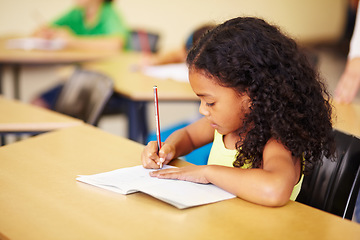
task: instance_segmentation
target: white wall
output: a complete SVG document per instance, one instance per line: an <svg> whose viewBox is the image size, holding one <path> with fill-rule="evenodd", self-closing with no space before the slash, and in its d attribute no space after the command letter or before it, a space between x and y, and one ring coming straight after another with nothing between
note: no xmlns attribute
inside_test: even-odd
<svg viewBox="0 0 360 240"><path fill-rule="evenodd" d="M341 36L344 24L347 0L221 0L115 0L116 5L122 12L130 27L143 27L157 31L161 34L161 48L166 50L180 46L192 30L204 23L210 22L219 23L227 19L237 16L249 15L262 17L271 22L278 25L291 35L302 42L333 41ZM47 22L62 14L73 4L73 0L0 0L0 36L6 34L29 34L43 22ZM59 80L56 71L56 67L28 67L21 70L21 92L22 100L27 101ZM178 121L190 119L197 115L197 104L172 104L162 103L161 112L168 115L162 114L162 125L167 126ZM6 95L12 95L10 70L5 68L4 81ZM154 125L152 115L149 114L150 130ZM126 134L126 127L119 126ZM114 124L118 125L118 119L115 119Z"/></svg>
<svg viewBox="0 0 360 240"><path fill-rule="evenodd" d="M162 36L162 43L163 49L173 48L180 45L191 31L203 23L212 22L218 23L230 18L237 16L247 15L263 17L269 21L280 26L292 36L304 42L336 39L342 34L346 9L346 0L250 0L127 0L115 0L115 3L122 12L129 25L135 27L144 27L158 31ZM0 34L13 33L27 34L34 30L41 22L49 21L63 13L73 4L73 0L0 0Z"/></svg>

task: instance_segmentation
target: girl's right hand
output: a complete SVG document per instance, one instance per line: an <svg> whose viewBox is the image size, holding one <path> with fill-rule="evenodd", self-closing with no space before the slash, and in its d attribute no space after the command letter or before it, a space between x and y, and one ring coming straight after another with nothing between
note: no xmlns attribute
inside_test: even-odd
<svg viewBox="0 0 360 240"><path fill-rule="evenodd" d="M40 28L36 29L36 30L32 35L33 37L37 37L47 39L53 39L55 34L55 33L54 29L48 26L41 26Z"/></svg>
<svg viewBox="0 0 360 240"><path fill-rule="evenodd" d="M175 155L175 147L170 144L163 143L163 145L158 154L158 148L157 141L151 141L145 147L142 153L141 158L142 164L144 168L157 169L159 169L161 165L163 165L167 164L172 160Z"/></svg>

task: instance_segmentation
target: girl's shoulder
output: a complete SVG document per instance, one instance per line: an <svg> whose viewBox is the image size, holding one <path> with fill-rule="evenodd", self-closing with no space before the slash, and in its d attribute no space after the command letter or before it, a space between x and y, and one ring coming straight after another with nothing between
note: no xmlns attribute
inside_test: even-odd
<svg viewBox="0 0 360 240"><path fill-rule="evenodd" d="M69 9L59 17L52 22L52 25L55 26L61 26L66 25L70 26L75 22L82 21L83 11L83 9L75 6Z"/></svg>
<svg viewBox="0 0 360 240"><path fill-rule="evenodd" d="M270 138L264 146L263 155L264 161L267 156L268 156L276 154L286 155L291 157L291 151L282 143L280 141L273 138Z"/></svg>
<svg viewBox="0 0 360 240"><path fill-rule="evenodd" d="M102 12L111 13L116 13L117 11L113 5L112 3L103 3L101 9Z"/></svg>

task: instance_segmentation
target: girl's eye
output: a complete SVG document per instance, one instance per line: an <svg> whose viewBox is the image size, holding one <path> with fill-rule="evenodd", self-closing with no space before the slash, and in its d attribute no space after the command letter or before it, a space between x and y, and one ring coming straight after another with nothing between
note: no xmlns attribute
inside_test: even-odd
<svg viewBox="0 0 360 240"><path fill-rule="evenodd" d="M214 106L215 103L206 103L206 105L210 107L213 106Z"/></svg>

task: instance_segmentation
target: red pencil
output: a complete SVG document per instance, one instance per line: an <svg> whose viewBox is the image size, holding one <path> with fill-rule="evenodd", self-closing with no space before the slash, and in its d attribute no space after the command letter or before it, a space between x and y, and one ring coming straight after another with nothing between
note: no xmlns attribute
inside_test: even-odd
<svg viewBox="0 0 360 240"><path fill-rule="evenodd" d="M158 147L158 152L161 148L161 143L160 126L159 112L158 95L157 90L157 86L155 86L153 87L154 91L154 99L155 113L156 127L156 131ZM162 162L160 165L160 168L162 168Z"/></svg>

